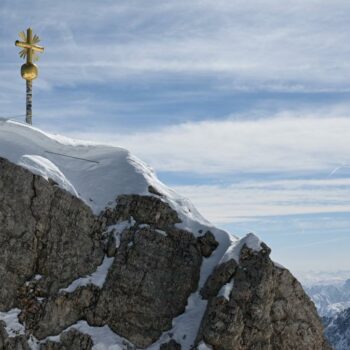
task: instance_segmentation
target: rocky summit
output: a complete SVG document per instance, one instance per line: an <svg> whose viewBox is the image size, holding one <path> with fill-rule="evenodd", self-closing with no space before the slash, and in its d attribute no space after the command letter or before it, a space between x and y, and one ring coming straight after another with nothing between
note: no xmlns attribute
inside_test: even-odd
<svg viewBox="0 0 350 350"><path fill-rule="evenodd" d="M123 149L89 144L46 134L37 129L12 122L2 121L0 128L0 350L80 350L97 349L230 350L325 350L330 348L323 334L323 327L314 306L290 271L270 260L270 248L251 233L240 239L213 226L200 216L191 203L160 183L150 168Z"/></svg>

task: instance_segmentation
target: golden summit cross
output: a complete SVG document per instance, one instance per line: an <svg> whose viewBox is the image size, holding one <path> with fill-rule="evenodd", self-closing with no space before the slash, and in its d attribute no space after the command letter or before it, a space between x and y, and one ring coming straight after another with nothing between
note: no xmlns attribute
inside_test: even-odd
<svg viewBox="0 0 350 350"><path fill-rule="evenodd" d="M22 41L16 40L15 45L23 49L19 53L20 57L24 59L26 58L26 63L22 65L21 70L21 74L22 78L26 80L26 121L28 124L32 124L32 80L36 79L38 75L38 67L33 63L39 59L37 52L43 52L44 48L37 45L40 41L39 37L36 35L33 36L32 29L28 27L27 32L28 33L22 32L19 35Z"/></svg>

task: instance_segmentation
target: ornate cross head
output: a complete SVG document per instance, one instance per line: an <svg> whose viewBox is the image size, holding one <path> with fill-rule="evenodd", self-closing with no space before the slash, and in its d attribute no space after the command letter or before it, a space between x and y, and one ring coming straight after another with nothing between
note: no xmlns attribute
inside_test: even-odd
<svg viewBox="0 0 350 350"><path fill-rule="evenodd" d="M33 36L31 27L30 29L29 27L26 34L23 30L19 35L22 40L22 41L16 40L15 45L23 49L19 52L20 57L27 60L28 63L38 61L39 57L36 52L41 52L45 51L43 47L37 45L40 41L40 39L36 34Z"/></svg>

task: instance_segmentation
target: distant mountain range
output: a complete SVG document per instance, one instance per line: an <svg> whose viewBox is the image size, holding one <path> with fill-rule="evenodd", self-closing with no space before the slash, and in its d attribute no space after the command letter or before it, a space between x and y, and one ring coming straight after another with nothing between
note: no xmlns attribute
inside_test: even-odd
<svg viewBox="0 0 350 350"><path fill-rule="evenodd" d="M330 343L334 348L336 350L350 350L350 308L347 308L336 315L332 317L327 317L323 318L325 326L325 334Z"/></svg>
<svg viewBox="0 0 350 350"><path fill-rule="evenodd" d="M311 297L315 304L319 313L323 317L331 317L336 315L340 312L350 307L350 279L349 279L342 283L332 284L316 284L309 287L304 287L309 296Z"/></svg>
<svg viewBox="0 0 350 350"><path fill-rule="evenodd" d="M322 283L318 282L314 285L304 286L304 288L314 302L322 319L325 326L325 333L330 343L335 350L350 350L350 279L348 279L341 283Z"/></svg>

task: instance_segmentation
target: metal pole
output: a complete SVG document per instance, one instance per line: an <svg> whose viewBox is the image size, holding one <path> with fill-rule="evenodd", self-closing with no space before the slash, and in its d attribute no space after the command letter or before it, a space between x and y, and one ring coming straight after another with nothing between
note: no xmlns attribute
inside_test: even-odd
<svg viewBox="0 0 350 350"><path fill-rule="evenodd" d="M26 123L32 125L32 80L26 80ZM33 53L31 48L30 47L27 51L27 64L32 62L32 56ZM27 39L28 43L32 43L32 29L28 27L27 32Z"/></svg>
<svg viewBox="0 0 350 350"><path fill-rule="evenodd" d="M26 80L26 123L32 125L32 81L30 80Z"/></svg>
<svg viewBox="0 0 350 350"><path fill-rule="evenodd" d="M44 48L35 44L40 42L39 36L33 34L32 29L28 27L26 35L23 31L19 35L22 41L16 40L15 45L23 49L19 53L21 58L26 58L26 63L21 66L21 74L22 78L26 80L26 123L32 125L32 80L36 79L38 75L38 67L32 62L38 59L35 52L43 52Z"/></svg>

